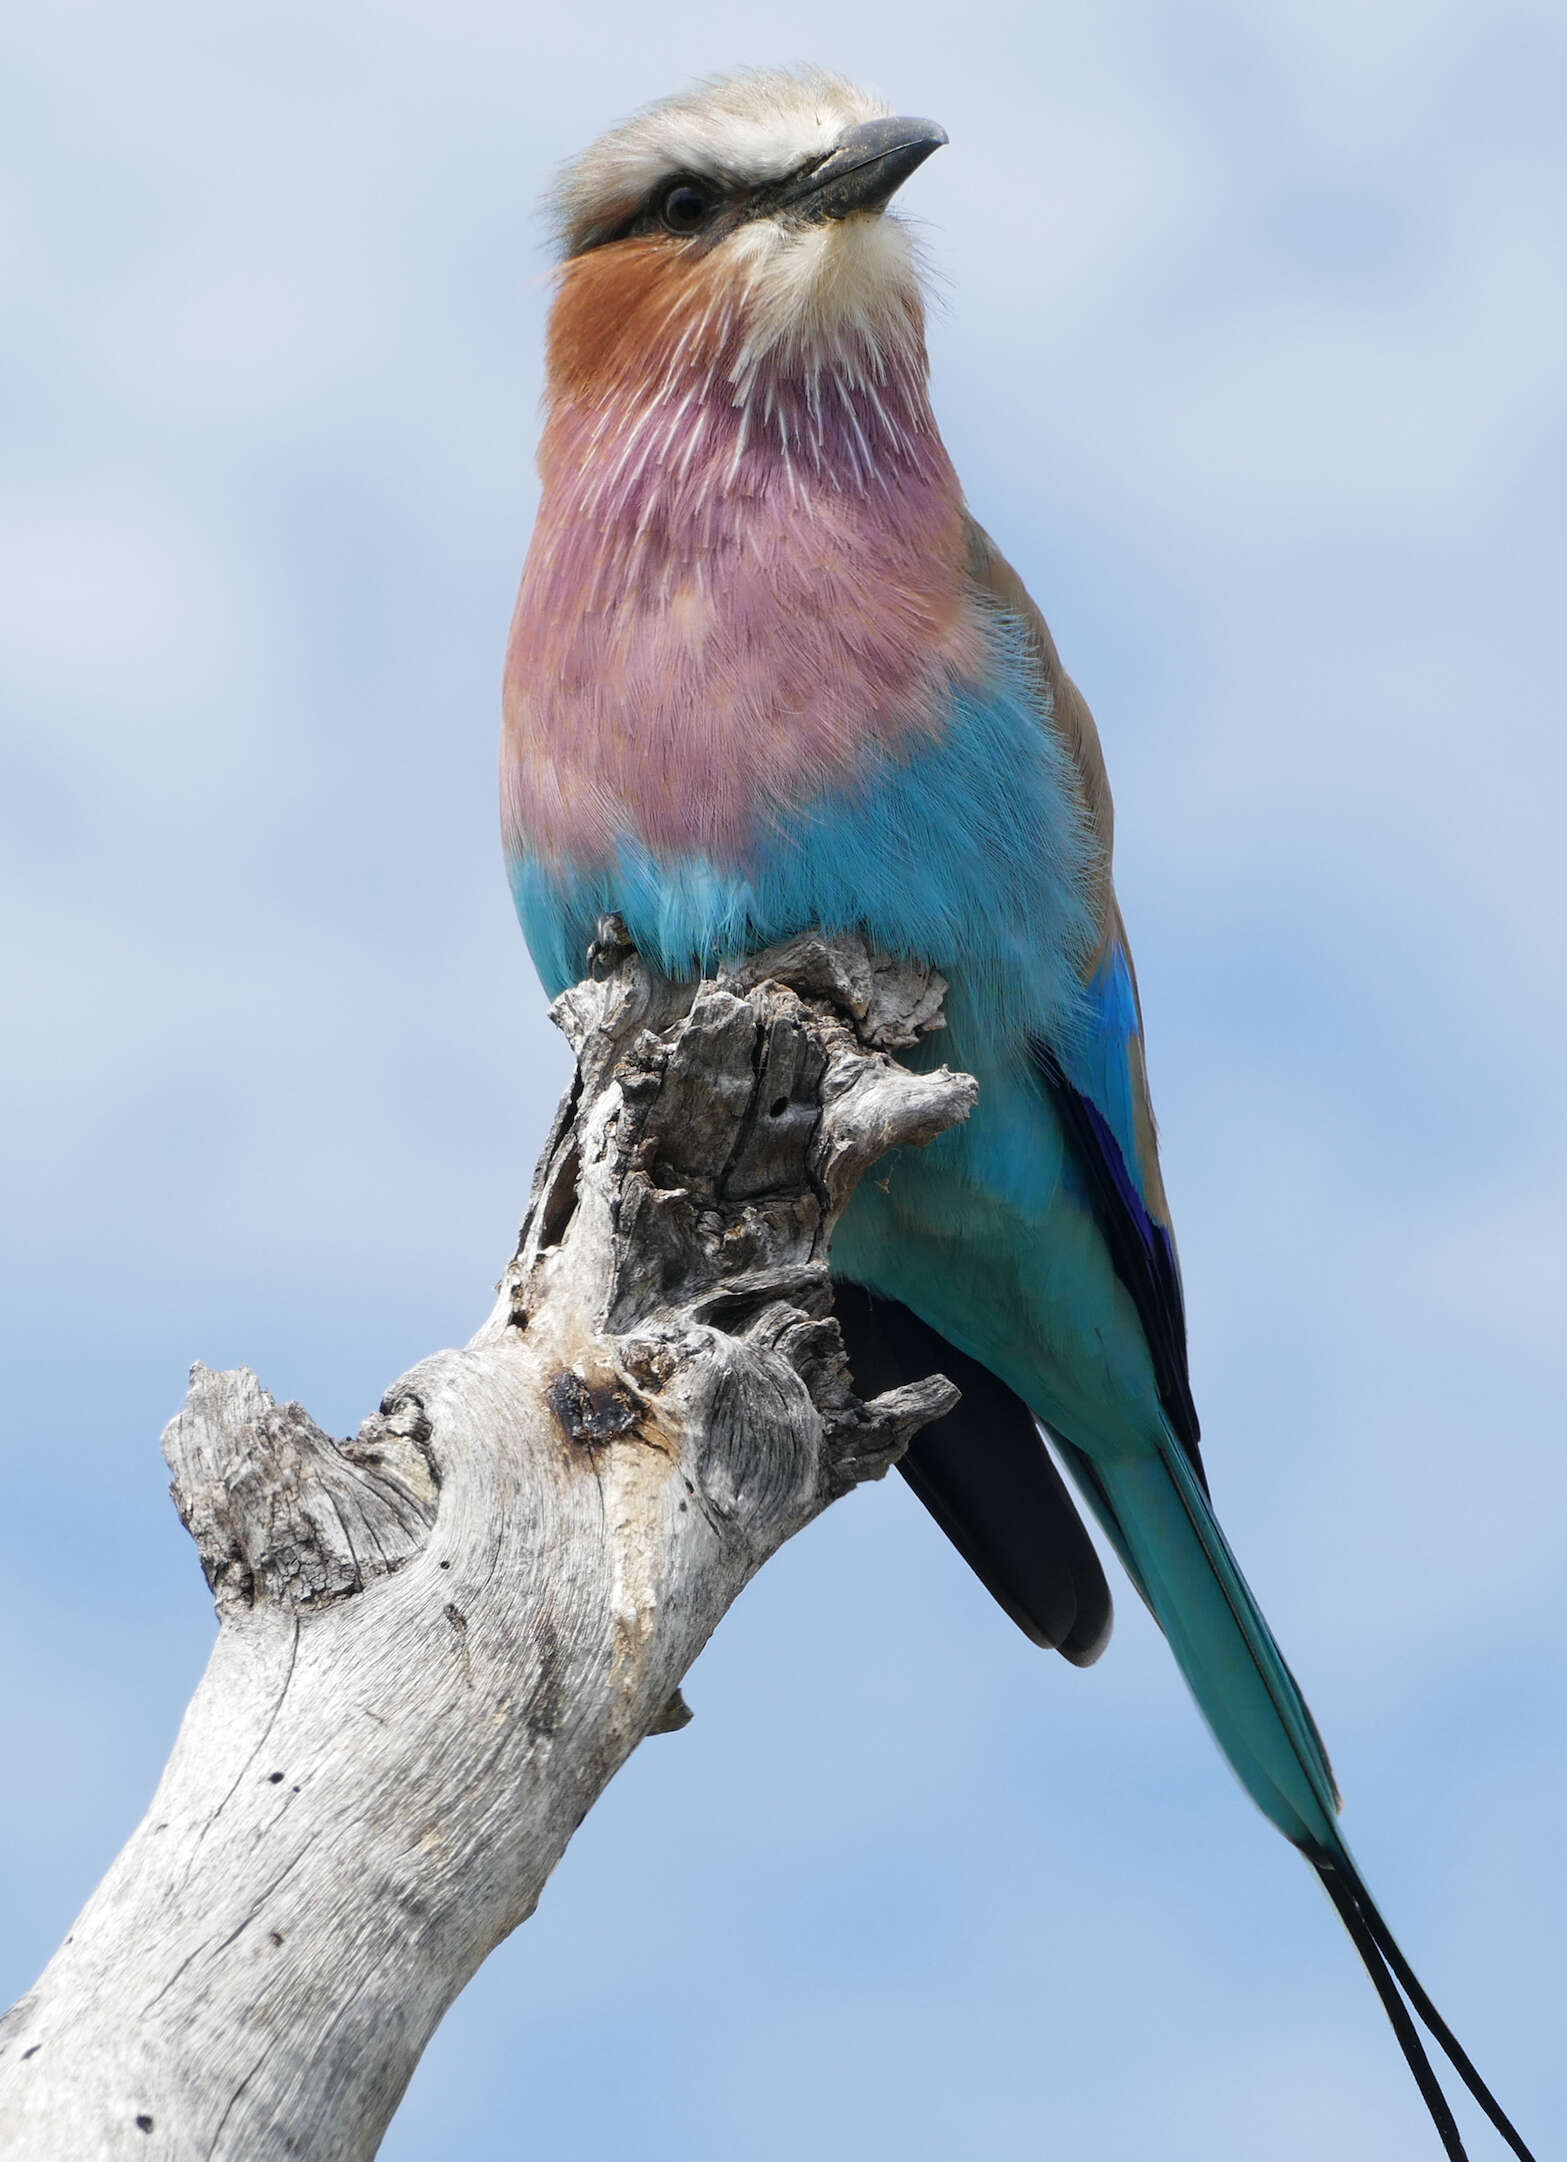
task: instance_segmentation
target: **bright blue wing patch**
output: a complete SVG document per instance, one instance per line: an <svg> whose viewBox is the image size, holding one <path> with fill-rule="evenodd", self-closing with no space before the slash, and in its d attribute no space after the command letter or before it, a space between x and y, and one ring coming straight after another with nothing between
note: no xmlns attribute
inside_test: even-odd
<svg viewBox="0 0 1567 2162"><path fill-rule="evenodd" d="M1141 1023L1129 963L1119 939L1114 939L1084 993L1089 1025L1076 1044L1061 1054L1073 1080L1107 1124L1140 1195L1144 1192L1136 1138L1130 1042L1141 1033Z"/></svg>
<svg viewBox="0 0 1567 2162"><path fill-rule="evenodd" d="M1118 1277L1136 1307L1152 1360L1160 1401L1178 1442L1207 1491L1200 1455L1200 1427L1190 1387L1183 1294L1171 1231L1150 1213L1138 1163L1131 1042L1141 1026L1125 953L1116 941L1087 989L1092 1022L1086 1041L1079 1041L1065 1060L1044 1037L1031 1037L1031 1048L1069 1142L1074 1161Z"/></svg>

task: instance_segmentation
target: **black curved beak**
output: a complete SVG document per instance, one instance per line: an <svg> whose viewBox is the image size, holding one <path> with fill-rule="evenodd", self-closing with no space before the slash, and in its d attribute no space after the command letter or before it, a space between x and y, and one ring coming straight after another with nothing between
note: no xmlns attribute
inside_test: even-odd
<svg viewBox="0 0 1567 2162"><path fill-rule="evenodd" d="M936 150L950 140L940 125L922 118L900 117L870 121L847 130L823 162L787 183L773 202L804 221L839 219L859 211L880 211L906 179Z"/></svg>

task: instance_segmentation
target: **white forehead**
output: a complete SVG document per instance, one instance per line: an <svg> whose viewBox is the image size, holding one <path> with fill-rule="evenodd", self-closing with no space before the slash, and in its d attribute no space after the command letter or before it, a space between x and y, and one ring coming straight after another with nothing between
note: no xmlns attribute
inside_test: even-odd
<svg viewBox="0 0 1567 2162"><path fill-rule="evenodd" d="M847 127L889 114L891 108L839 76L815 68L759 70L702 82L691 90L651 105L602 137L565 167L551 199L559 237L567 251L632 214L659 181L681 172L702 175L728 185L762 185L782 179L813 157L825 155Z"/></svg>

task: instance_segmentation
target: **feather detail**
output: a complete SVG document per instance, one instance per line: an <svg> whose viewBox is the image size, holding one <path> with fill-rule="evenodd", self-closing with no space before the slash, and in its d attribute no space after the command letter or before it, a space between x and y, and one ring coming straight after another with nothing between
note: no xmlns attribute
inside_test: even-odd
<svg viewBox="0 0 1567 2162"><path fill-rule="evenodd" d="M503 815L509 852L550 862L606 863L628 827L651 846L743 860L777 815L853 778L869 755L933 740L950 686L985 669L986 630L969 597L961 493L930 413L916 294L882 280L882 302L826 363L813 341L764 334L757 265L742 253L688 260L650 240L625 242L567 263L552 322L550 399L541 453L542 505L513 624L504 688Z"/></svg>

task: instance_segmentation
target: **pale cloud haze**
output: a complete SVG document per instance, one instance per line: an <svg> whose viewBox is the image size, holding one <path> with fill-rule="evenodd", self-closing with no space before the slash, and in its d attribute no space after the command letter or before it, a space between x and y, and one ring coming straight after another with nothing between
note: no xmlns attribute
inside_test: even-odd
<svg viewBox="0 0 1567 2162"><path fill-rule="evenodd" d="M565 1064L508 910L492 802L499 656L528 531L547 268L535 206L556 162L643 99L742 61L815 58L946 124L952 142L907 191L939 279L932 345L939 413L974 506L1027 577L1100 718L1117 788L1120 885L1138 954L1212 1476L1225 1522L1320 1716L1347 1796L1347 1836L1431 1990L1541 2151L1567 2116L1562 1877L1567 1125L1560 620L1567 575L1567 25L1558 6L1435 0L826 5L563 9L467 0L251 5L60 3L13 24L0 96L0 817L7 1056L0 1069L8 1502L0 1535L0 2001L29 1983L146 1801L214 1627L155 1445L193 1359L246 1364L341 1433L416 1356L469 1334L505 1253ZM645 2162L948 2162L1014 2151L1128 2162L1429 2162L1437 2146L1351 1952L1307 1871L1241 1798L1130 1593L1109 1655L1088 1675L1036 1654L987 1604L895 1479L837 1508L763 1573L691 1675L692 1728L643 1748L584 1826L539 1908L448 2016L382 2152L393 2162L635 2153Z"/></svg>

